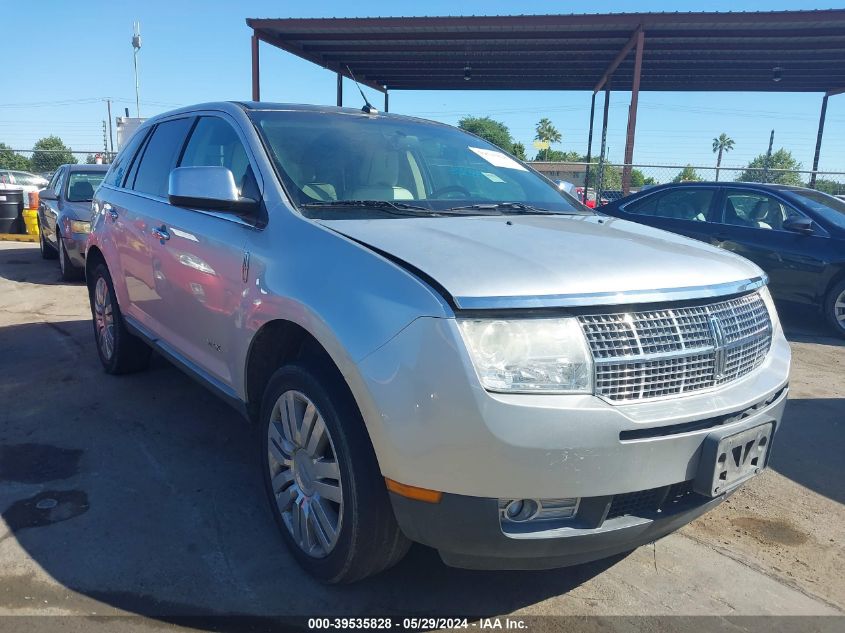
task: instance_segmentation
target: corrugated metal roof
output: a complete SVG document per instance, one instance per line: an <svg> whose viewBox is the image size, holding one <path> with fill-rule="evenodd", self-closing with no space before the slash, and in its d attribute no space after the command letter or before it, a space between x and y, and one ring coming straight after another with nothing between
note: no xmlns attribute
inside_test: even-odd
<svg viewBox="0 0 845 633"><path fill-rule="evenodd" d="M375 88L445 90L452 89L591 90L637 28L642 27L645 34L641 90L770 91L784 92L825 91L845 88L845 10L786 11L709 13L640 13L493 16L278 19L247 19L259 39L348 77L347 65L359 80ZM614 73L612 88L629 90L633 73L633 55L629 55ZM780 81L773 81L775 67L780 68Z"/></svg>

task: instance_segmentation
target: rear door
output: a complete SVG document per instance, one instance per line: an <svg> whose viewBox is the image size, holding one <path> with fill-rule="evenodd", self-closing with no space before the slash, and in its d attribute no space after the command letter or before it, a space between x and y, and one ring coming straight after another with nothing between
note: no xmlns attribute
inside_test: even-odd
<svg viewBox="0 0 845 633"><path fill-rule="evenodd" d="M776 299L802 303L814 303L816 295L818 278L826 266L825 258L829 237L821 226L810 236L783 229L783 222L789 217L808 217L786 201L773 193L738 186L726 188L720 200L719 225L713 236L713 244L736 253L753 261L769 275L771 292Z"/></svg>
<svg viewBox="0 0 845 633"><path fill-rule="evenodd" d="M159 233L159 238L151 237L151 264L159 300L149 306L158 331L180 356L198 366L216 380L228 386L232 385L232 357L233 339L240 325L241 303L245 286L243 277L246 264L244 246L249 234L258 229L233 214L159 204L153 222ZM182 167L219 166L229 168L242 196L260 200L262 192L256 177L255 162L234 120L222 113L209 113L197 119L178 165Z"/></svg>
<svg viewBox="0 0 845 633"><path fill-rule="evenodd" d="M707 242L711 241L711 235L714 230L713 219L718 188L713 186L703 186L699 187L684 186L660 190L622 205L619 207L626 219L645 224Z"/></svg>

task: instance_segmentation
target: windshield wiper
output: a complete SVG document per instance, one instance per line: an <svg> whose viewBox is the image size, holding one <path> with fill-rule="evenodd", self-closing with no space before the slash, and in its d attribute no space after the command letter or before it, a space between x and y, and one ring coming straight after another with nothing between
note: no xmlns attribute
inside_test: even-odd
<svg viewBox="0 0 845 633"><path fill-rule="evenodd" d="M484 212L498 210L471 206L439 210L398 201L374 200L337 200L335 201L317 201L300 204L300 208L317 208L348 207L369 208L399 215L421 215L432 216L455 215L477 215Z"/></svg>
<svg viewBox="0 0 845 633"><path fill-rule="evenodd" d="M326 201L317 201L300 204L299 206L303 208L349 207L384 209L407 211L423 211L427 213L434 212L429 208L398 201L374 200L328 200Z"/></svg>
<svg viewBox="0 0 845 633"><path fill-rule="evenodd" d="M554 211L519 202L492 202L490 203L481 203L469 205L453 207L445 210L448 211L474 210L479 211L514 211L525 214L534 214L538 215L555 214L578 214L578 211Z"/></svg>

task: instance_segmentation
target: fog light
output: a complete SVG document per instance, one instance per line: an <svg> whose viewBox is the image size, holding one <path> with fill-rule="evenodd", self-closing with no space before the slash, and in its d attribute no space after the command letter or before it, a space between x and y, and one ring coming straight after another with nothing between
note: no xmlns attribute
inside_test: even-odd
<svg viewBox="0 0 845 633"><path fill-rule="evenodd" d="M509 521L520 522L529 520L534 517L538 510L538 503L534 500L528 499L512 500L505 508L505 516Z"/></svg>
<svg viewBox="0 0 845 633"><path fill-rule="evenodd" d="M502 522L522 523L527 522L565 520L575 517L579 504L580 498L549 498L547 499L499 499L499 506L500 515Z"/></svg>

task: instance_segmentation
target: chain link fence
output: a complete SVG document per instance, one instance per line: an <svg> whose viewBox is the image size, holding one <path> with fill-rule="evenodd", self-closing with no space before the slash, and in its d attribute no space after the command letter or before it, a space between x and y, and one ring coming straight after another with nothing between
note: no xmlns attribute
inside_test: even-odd
<svg viewBox="0 0 845 633"><path fill-rule="evenodd" d="M35 150L31 149L27 150L20 149L0 148L0 170L14 170L25 171L44 176L50 176L59 165L68 163L83 164L110 164L117 152L110 152L103 149L81 150L57 150L43 149Z"/></svg>
<svg viewBox="0 0 845 633"><path fill-rule="evenodd" d="M632 164L631 191L636 192L644 187L672 182L693 181L714 181L727 182L736 181L774 183L802 186L810 186L813 172L809 170L794 170L734 167L722 167L694 165ZM21 150L0 148L0 169L13 169L31 172L47 176L60 164L75 162L81 164L110 163L116 154L103 149L75 150ZM601 189L603 197L611 199L621 194L623 164L605 163L600 173L598 162L589 163L589 189ZM578 187L584 187L587 180L587 162L545 162L535 161L530 164L550 179L567 181ZM845 195L845 171L817 171L815 181L815 188L833 195Z"/></svg>
<svg viewBox="0 0 845 633"><path fill-rule="evenodd" d="M800 186L811 186L813 171L806 170L703 166L699 165L633 164L631 168L631 192L636 192L645 187L673 182L700 181L777 183ZM623 165L608 163L600 171L597 163L573 162L532 162L532 166L552 180L561 180L571 183L577 187L584 187L588 179L587 168L589 164L589 188L602 190L602 198L613 199L621 195ZM814 188L833 195L845 195L845 171L816 171Z"/></svg>

